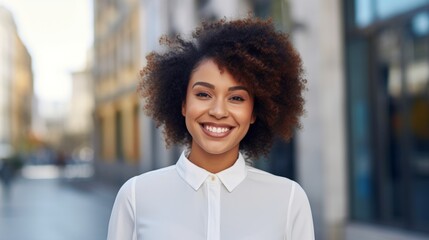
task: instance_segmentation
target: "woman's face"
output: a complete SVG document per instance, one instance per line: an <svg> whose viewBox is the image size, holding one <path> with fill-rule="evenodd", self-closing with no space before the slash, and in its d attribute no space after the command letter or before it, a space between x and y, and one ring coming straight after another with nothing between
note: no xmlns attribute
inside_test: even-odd
<svg viewBox="0 0 429 240"><path fill-rule="evenodd" d="M251 123L255 121L253 114L253 110L254 100L248 89L234 79L234 77L226 70L220 70L217 64L212 59L206 59L194 71L188 85L186 99L182 106L182 113L185 118L186 125L189 132L192 137L192 151L196 151L211 154L222 154L239 150L239 144L246 134Z"/></svg>

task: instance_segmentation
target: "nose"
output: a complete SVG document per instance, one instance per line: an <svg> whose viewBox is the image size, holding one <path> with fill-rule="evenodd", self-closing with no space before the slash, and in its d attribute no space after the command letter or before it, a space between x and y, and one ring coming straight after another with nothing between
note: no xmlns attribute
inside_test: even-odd
<svg viewBox="0 0 429 240"><path fill-rule="evenodd" d="M218 100L214 101L209 110L209 114L217 119L219 119L224 118L228 116L228 110L225 104L225 102L220 99L216 99Z"/></svg>

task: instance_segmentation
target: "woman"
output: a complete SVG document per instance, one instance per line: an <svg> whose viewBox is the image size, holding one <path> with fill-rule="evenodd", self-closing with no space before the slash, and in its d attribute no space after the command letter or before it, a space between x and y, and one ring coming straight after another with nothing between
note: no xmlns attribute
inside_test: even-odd
<svg viewBox="0 0 429 240"><path fill-rule="evenodd" d="M304 113L302 92L305 88L300 58L285 35L276 31L271 21L247 18L233 21L222 20L205 24L196 29L190 42L178 37L174 39L161 38L161 42L168 47L165 52L148 54L146 67L141 71L142 80L139 90L145 100L145 111L163 128L167 144L184 144L187 148L180 157L176 165L147 173L134 177L124 184L117 195L109 225L108 240L140 239L144 240L181 239L192 240L206 239L215 240L219 239L304 240L314 239L313 223L308 199L302 188L292 180L272 175L246 165L246 159L254 159L268 153L276 135L289 140L295 127L299 127L299 117Z"/></svg>

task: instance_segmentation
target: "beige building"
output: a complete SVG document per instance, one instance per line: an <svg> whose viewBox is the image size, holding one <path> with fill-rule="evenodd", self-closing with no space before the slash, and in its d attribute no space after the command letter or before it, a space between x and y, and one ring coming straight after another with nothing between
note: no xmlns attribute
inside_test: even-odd
<svg viewBox="0 0 429 240"><path fill-rule="evenodd" d="M14 22L13 18L10 12L4 8L0 6L0 144L11 146L10 115L11 87L13 76L13 65L14 67L13 53L16 41L15 37L16 33L16 26Z"/></svg>
<svg viewBox="0 0 429 240"><path fill-rule="evenodd" d="M93 119L92 117L94 109L94 102L92 74L88 67L83 70L71 73L72 88L71 93L71 97L69 103L69 109L65 118L64 135L62 141L62 145L61 149L65 150L68 153L77 152L83 149L92 147L93 123Z"/></svg>
<svg viewBox="0 0 429 240"><path fill-rule="evenodd" d="M11 146L15 152L28 150L29 139L31 124L31 107L33 95L33 78L31 57L19 36L17 30L13 17L9 11L0 6L0 143Z"/></svg>
<svg viewBox="0 0 429 240"><path fill-rule="evenodd" d="M32 106L33 92L33 78L31 57L18 35L16 35L16 48L14 76L12 84L11 107L12 112L11 117L12 145L16 151L28 151L30 147L29 138L31 134Z"/></svg>
<svg viewBox="0 0 429 240"><path fill-rule="evenodd" d="M95 131L95 156L97 160L97 174L106 175L111 179L118 179L127 172L137 173L137 167L141 154L139 148L140 141L138 120L139 110L138 97L136 91L142 60L140 54L140 20L139 1L135 0L125 1L114 1L94 0L94 63L92 71L93 75L95 96L95 106L93 116Z"/></svg>

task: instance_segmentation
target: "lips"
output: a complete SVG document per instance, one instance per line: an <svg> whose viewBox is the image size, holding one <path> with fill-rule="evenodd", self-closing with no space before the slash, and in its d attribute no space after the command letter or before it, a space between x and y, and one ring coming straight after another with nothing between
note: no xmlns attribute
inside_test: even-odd
<svg viewBox="0 0 429 240"><path fill-rule="evenodd" d="M229 134L233 128L232 126L225 125L221 125L209 123L202 123L201 126L204 132L208 135L212 137L224 137L228 135L230 135Z"/></svg>

